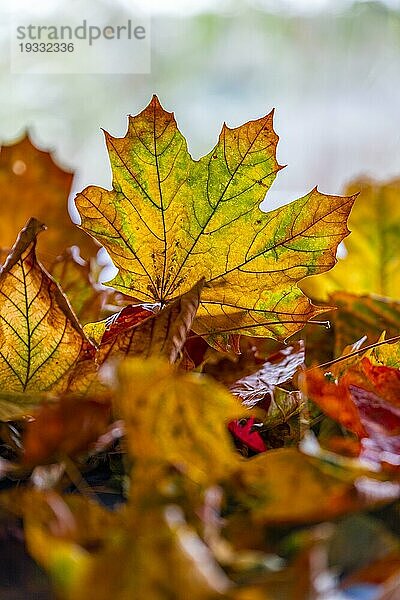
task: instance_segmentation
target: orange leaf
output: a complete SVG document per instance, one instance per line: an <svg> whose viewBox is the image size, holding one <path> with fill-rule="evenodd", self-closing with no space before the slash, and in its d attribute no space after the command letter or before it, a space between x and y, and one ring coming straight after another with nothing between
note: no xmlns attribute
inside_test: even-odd
<svg viewBox="0 0 400 600"><path fill-rule="evenodd" d="M68 212L68 199L74 174L59 167L48 152L42 151L35 147L27 135L13 144L2 146L0 156L0 182L1 194L0 227L0 243L3 248L11 248L16 234L33 214L50 227L48 235L39 241L39 256L43 263L48 265L69 246L78 245L85 257L95 256L98 247L90 237L86 235L72 222Z"/></svg>

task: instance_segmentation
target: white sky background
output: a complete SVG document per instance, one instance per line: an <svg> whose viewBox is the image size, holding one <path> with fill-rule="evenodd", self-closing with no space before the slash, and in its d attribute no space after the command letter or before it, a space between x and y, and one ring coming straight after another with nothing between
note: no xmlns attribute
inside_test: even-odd
<svg viewBox="0 0 400 600"><path fill-rule="evenodd" d="M278 149L279 162L289 166L278 175L264 208L300 197L317 184L323 193L340 193L348 180L362 173L381 179L400 176L400 0L386 0L380 4L355 3L350 17L345 17L353 2L346 0L137 0L136 5L149 8L152 15L152 72L148 75L10 75L8 62L6 17L11 9L20 11L33 10L39 16L54 8L55 0L2 0L0 7L0 80L2 92L0 107L0 141L8 142L28 127L37 143L43 148L53 148L59 161L77 171L75 190L91 184L110 186L110 172L100 127L122 136L126 128L126 115L140 112L155 91L167 110L173 110L195 158L208 152L214 144L224 119L231 127L260 116L276 107L275 128L281 139ZM123 6L127 15L135 13L135 2L131 0L98 0L98 10L103 11L106 19L120 13ZM388 16L385 6L399 11L395 16ZM74 0L65 0L73 10Z"/></svg>

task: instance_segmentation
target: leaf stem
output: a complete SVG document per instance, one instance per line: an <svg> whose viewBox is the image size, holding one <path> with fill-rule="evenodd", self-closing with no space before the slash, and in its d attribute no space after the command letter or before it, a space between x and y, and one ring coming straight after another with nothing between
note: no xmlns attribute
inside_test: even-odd
<svg viewBox="0 0 400 600"><path fill-rule="evenodd" d="M311 370L319 368L323 368L340 362L356 356L361 353L379 346L390 343L393 343L400 340L400 335L394 337L365 346L346 355L337 358L332 360L310 368L307 370Z"/></svg>

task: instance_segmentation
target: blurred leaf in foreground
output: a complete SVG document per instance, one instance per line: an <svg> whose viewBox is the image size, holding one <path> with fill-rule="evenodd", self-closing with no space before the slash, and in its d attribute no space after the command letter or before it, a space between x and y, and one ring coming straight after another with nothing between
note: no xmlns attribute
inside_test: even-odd
<svg viewBox="0 0 400 600"><path fill-rule="evenodd" d="M138 358L123 362L120 369L120 391L115 396L116 408L126 423L128 452L132 458L145 466L155 464L173 465L199 484L210 484L222 478L233 469L239 459L227 429L228 422L244 413L240 402L222 386L209 378L198 374L177 372L165 362L155 358L144 360Z"/></svg>

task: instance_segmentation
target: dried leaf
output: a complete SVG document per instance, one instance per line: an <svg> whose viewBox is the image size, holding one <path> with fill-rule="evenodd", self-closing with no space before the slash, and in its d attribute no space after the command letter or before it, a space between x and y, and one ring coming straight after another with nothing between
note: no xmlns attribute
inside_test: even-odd
<svg viewBox="0 0 400 600"><path fill-rule="evenodd" d="M124 293L133 295L141 301L170 302L190 289L195 281L204 277L209 284L205 289L193 329L199 334L238 333L285 338L301 328L310 318L324 310L313 306L296 285L304 277L325 271L334 265L337 245L348 233L346 221L355 197L326 196L315 189L304 197L283 207L264 213L259 206L280 168L275 157L277 138L272 126L272 114L233 129L224 125L218 143L210 153L198 161L193 161L188 152L185 139L177 128L173 115L164 111L155 95L148 107L136 117L130 117L127 136L117 139L106 133L106 140L113 172L113 187L111 191L91 186L77 196L76 205L82 217L82 227L106 247L119 272L111 285Z"/></svg>
<svg viewBox="0 0 400 600"><path fill-rule="evenodd" d="M165 356L169 362L174 363L180 358L182 350L200 302L200 295L204 285L203 279L181 297L158 312L140 321L140 317L145 315L146 308L139 309L132 315L130 321L134 323L128 327L125 319L127 309L122 310L121 315L122 321L118 317L103 334L100 343L97 359L100 364L110 357L127 356L140 356L144 358L152 356Z"/></svg>
<svg viewBox="0 0 400 600"><path fill-rule="evenodd" d="M273 399L275 387L291 380L297 370L304 362L304 345L301 340L293 345L282 349L273 355L272 354L259 370L252 374L240 379L230 386L231 392L241 398L244 406L251 408L258 406L268 411L272 399Z"/></svg>

